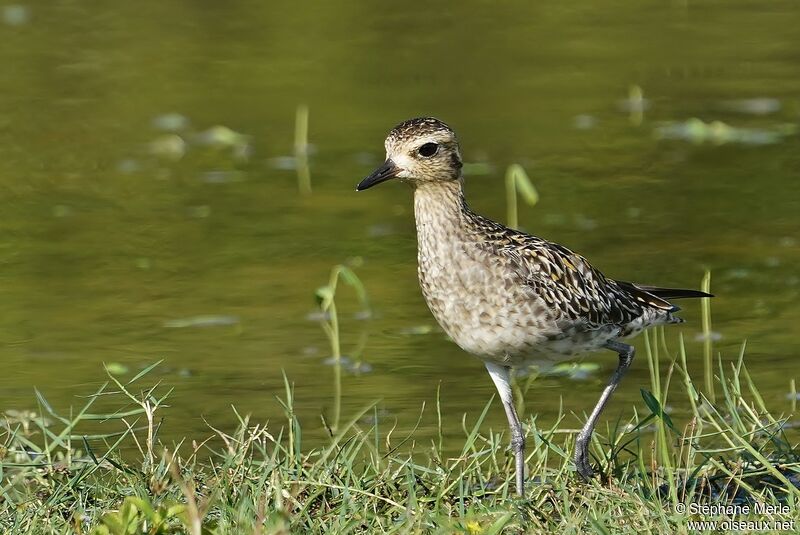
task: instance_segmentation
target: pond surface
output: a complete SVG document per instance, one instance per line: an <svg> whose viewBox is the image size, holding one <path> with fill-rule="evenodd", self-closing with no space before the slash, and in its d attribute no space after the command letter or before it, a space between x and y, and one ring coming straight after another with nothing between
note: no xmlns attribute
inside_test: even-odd
<svg viewBox="0 0 800 535"><path fill-rule="evenodd" d="M686 2L581 2L577 4L513 2L500 9L486 2L461 2L457 8L420 4L241 2L141 2L92 7L70 0L0 6L0 191L0 408L36 408L34 386L61 410L79 403L104 380L103 362L130 377L147 364L165 359L153 376L174 388L161 439L207 436L204 419L223 429L234 427L233 405L260 420L282 421L283 370L294 384L297 412L311 442L325 437L320 417L333 412L334 374L314 295L337 263L349 263L366 287L374 315L365 320L351 288L341 286L338 301L344 353L366 362L363 373L342 375L342 418L346 420L376 401L385 430L398 421L398 436L411 430L426 402L416 437L421 445L436 434L435 396L439 387L447 447L458 449L464 412L472 422L495 391L482 365L443 337L423 302L416 281L416 247L410 191L393 183L356 195L354 185L383 159L383 138L392 125L412 116L437 115L457 129L470 170L466 196L475 210L501 221L506 218L503 174L510 163L522 163L542 196L535 207L520 206L520 226L582 253L611 277L669 286L698 287L706 268L712 271L714 350L733 360L746 339L750 373L775 411L788 411L789 382L796 377L800 304L800 137L800 4L735 1L697 5ZM609 352L585 357L600 368L583 378L539 377L528 391L526 409L549 428L563 402L568 428L594 404L617 359ZM308 105L312 195L299 195L293 153L297 106ZM701 380L700 303L684 301L686 324L666 330L667 342L674 350L680 333L686 340L692 371ZM650 381L645 359L640 357L607 411L608 418L628 417ZM492 427L505 430L503 410L497 402L487 416Z"/></svg>

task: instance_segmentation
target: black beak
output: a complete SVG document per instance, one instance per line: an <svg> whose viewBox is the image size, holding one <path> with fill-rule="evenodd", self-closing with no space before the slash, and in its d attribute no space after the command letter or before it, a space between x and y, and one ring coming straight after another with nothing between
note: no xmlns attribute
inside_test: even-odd
<svg viewBox="0 0 800 535"><path fill-rule="evenodd" d="M356 188L357 191L362 191L383 182L396 177L400 170L391 159L387 159L383 164L372 173L361 181Z"/></svg>

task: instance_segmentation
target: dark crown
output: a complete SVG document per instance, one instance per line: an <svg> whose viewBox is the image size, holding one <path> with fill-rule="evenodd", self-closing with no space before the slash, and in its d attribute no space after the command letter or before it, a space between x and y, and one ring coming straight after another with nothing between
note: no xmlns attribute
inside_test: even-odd
<svg viewBox="0 0 800 535"><path fill-rule="evenodd" d="M433 117L419 117L404 121L396 126L390 131L389 138L397 140L444 131L454 136L454 131L445 123Z"/></svg>

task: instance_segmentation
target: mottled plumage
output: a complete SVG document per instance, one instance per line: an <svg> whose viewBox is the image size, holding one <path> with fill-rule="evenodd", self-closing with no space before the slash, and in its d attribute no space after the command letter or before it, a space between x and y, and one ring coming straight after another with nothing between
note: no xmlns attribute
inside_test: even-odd
<svg viewBox="0 0 800 535"><path fill-rule="evenodd" d="M517 455L517 488L522 493L524 436L513 406L509 384L509 367L524 365L527 359L551 357L561 358L606 347L620 353L620 364L576 442L575 466L583 477L591 476L587 450L588 441L601 410L634 357L632 347L618 341L636 334L647 327L682 321L672 314L679 309L665 299L707 296L698 291L649 287L607 278L581 256L560 245L507 227L472 212L464 199L461 158L457 138L448 126L434 118L418 118L401 123L390 132L386 141L387 162L358 185L359 191L394 177L413 186L420 286L431 312L452 340L466 351L482 359L498 389L512 429L512 444Z"/></svg>

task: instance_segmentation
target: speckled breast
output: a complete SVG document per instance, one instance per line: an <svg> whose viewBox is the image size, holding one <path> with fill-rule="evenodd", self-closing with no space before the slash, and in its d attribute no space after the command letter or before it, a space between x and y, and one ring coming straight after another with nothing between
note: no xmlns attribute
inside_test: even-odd
<svg viewBox="0 0 800 535"><path fill-rule="evenodd" d="M543 301L524 285L517 275L503 266L487 252L482 250L479 244L452 233L445 237L439 234L422 231L419 235L419 278L422 292L432 313L447 334L463 349L478 356L504 361L545 351L545 347L556 331L554 321Z"/></svg>

